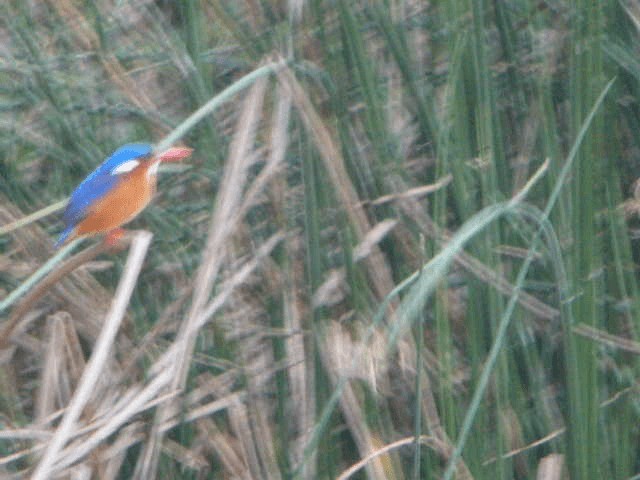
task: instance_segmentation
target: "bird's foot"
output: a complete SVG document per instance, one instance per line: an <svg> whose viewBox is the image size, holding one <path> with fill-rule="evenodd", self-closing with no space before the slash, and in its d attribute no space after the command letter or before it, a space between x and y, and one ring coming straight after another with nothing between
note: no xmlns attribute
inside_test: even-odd
<svg viewBox="0 0 640 480"><path fill-rule="evenodd" d="M113 248L117 247L120 243L121 239L126 235L127 231L121 228L116 228L116 229L109 231L104 238L104 244L109 247Z"/></svg>

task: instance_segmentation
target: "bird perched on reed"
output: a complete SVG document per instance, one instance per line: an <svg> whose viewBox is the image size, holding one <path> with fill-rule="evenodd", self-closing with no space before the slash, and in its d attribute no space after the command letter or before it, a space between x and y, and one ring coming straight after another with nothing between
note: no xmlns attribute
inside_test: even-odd
<svg viewBox="0 0 640 480"><path fill-rule="evenodd" d="M162 161L178 161L190 156L193 150L186 147L175 147L155 155L150 144L136 143L120 147L81 182L72 194L63 216L65 227L56 243L58 247L74 238L105 234L107 243L114 243L124 233L120 227L135 218L148 204L155 193L158 167Z"/></svg>

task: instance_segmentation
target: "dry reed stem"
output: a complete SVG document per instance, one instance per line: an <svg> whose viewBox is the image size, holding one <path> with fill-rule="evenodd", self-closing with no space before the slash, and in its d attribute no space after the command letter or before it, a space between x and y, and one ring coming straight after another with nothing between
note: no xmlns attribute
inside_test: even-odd
<svg viewBox="0 0 640 480"><path fill-rule="evenodd" d="M238 267L233 275L223 283L218 294L211 300L202 313L197 324L197 328L201 327L214 315L223 307L230 297L234 289L246 281L250 276L260 265L261 261L271 253L275 247L284 237L283 233L277 232L264 243L255 253L252 259L247 261L242 265ZM161 372L171 362L170 358L176 353L172 350L176 348L175 343L149 370L151 374ZM126 370L130 367L132 359L138 358L141 353L137 349L125 365L125 377L126 375ZM148 344L152 340L148 340L144 343Z"/></svg>
<svg viewBox="0 0 640 480"><path fill-rule="evenodd" d="M251 88L244 103L238 122L237 130L230 147L229 160L222 179L210 223L209 232L201 263L195 278L193 300L186 318L178 333L174 346L173 353L171 390L182 390L185 384L197 334L201 325L200 319L205 308L222 264L225 244L232 233L239 219L236 215L237 209L240 204L246 181L248 164L267 83L266 79L260 78ZM163 434L158 430L158 426L167 420L167 406L162 406L157 413L151 437L138 461L135 474L136 478L155 478L158 459L158 449Z"/></svg>
<svg viewBox="0 0 640 480"><path fill-rule="evenodd" d="M243 408L243 413L246 417L246 428L237 432L240 440L245 447L245 451L250 452L248 464L255 478L269 478L274 480L281 478L273 445L274 434L271 430L268 419L273 413L273 405L264 394L271 375L270 368L275 362L273 355L273 347L265 336L261 324L262 310L258 307L250 310L247 315L240 315L232 325L230 334L244 336L243 340L238 343L236 354L239 361L243 367L247 392L251 400ZM240 295L237 304L251 304L253 299ZM251 335L243 335L254 328L259 331ZM253 452L255 451L257 462L253 463ZM244 422L239 426L245 426Z"/></svg>
<svg viewBox="0 0 640 480"><path fill-rule="evenodd" d="M273 115L272 121L273 127L271 133L269 147L269 153L265 167L260 172L258 176L247 189L244 197L245 199L238 215L243 218L249 208L255 204L259 195L263 192L267 190L267 185L280 170L284 160L288 145L288 128L291 106L291 98L279 84L276 92L277 98L276 108Z"/></svg>
<svg viewBox="0 0 640 480"><path fill-rule="evenodd" d="M555 453L553 453L546 456L540 460L537 474L536 475L536 480L560 480L564 478L568 478L566 474L565 461L564 455Z"/></svg>
<svg viewBox="0 0 640 480"><path fill-rule="evenodd" d="M412 198L419 197L433 193L447 186L453 178L451 174L448 174L443 177L433 184L419 186L410 188L401 192L384 195L373 200L363 202L364 205L370 205L377 206L381 205L404 198Z"/></svg>
<svg viewBox="0 0 640 480"><path fill-rule="evenodd" d="M135 395L130 395L113 408L108 418L100 420L76 431L77 438L73 444L69 445L61 455L61 459L57 466L61 469L74 463L80 459L103 442L121 426L136 414L160 404L172 398L174 394L158 396L158 392L170 381L170 376L165 374L152 381L148 388ZM239 393L233 393L213 402L198 407L192 410L184 418L181 412L175 411L172 419L161 426L160 431L165 432L185 421L194 421L214 414L244 400L244 396ZM141 422L135 422L128 425L119 435L117 441L100 457L107 460L112 456L119 454L119 449L125 450L145 438L141 433L145 425ZM96 430L89 437L81 438L83 434L92 432L90 430ZM193 398L189 402L196 404L201 398ZM217 376L214 380L219 383ZM118 412L120 408L124 409Z"/></svg>
<svg viewBox="0 0 640 480"><path fill-rule="evenodd" d="M259 470L262 464L264 471L259 477L276 478L280 477L275 451L271 448L273 435L268 418L271 409L268 402L261 396L262 386L256 383L257 377L268 370L268 365L273 363L270 353L270 347L257 337L252 337L239 344L240 356L252 360L247 364L249 392L253 392L253 408L247 412L251 434L240 438L244 446L244 451L256 452L260 460L257 464L250 463L254 472ZM269 155L265 166L247 190L238 216L243 218L247 212L256 202L258 197L266 188L276 174L280 172L280 167L283 161L288 141L287 130L289 113L291 102L288 96L279 88L278 102L274 113ZM239 277L231 283L230 287L225 288L226 295L220 294L206 307L200 323L206 322L227 300L233 290L247 279L248 273L241 276L237 272L233 277ZM285 236L277 233L260 248L251 263L255 264ZM234 330L250 329L247 316L241 315L238 322L234 322ZM254 270L255 265L247 264L241 270Z"/></svg>
<svg viewBox="0 0 640 480"><path fill-rule="evenodd" d="M371 230L371 226L346 169L342 156L334 141L333 137L314 107L310 99L290 69L284 67L278 71L278 79L290 93L294 104L311 136L325 165L325 170L350 220L359 241ZM350 385L346 384L340 400L341 408L362 455L366 455L375 447L359 403ZM389 267L378 246L373 246L370 253L364 261L367 268L369 277L377 296L381 300L395 287ZM377 458L368 468L369 475L373 478L388 478L391 472L386 472L381 462ZM331 372L331 363L327 352L321 352L325 367ZM332 382L336 385L339 374L332 371ZM395 302L391 302L391 316L393 317Z"/></svg>
<svg viewBox="0 0 640 480"><path fill-rule="evenodd" d="M222 432L211 418L204 418L199 420L197 425L203 437L203 441L205 445L212 453L217 454L225 469L234 478L251 480L248 468L246 464L238 451L238 447L235 439Z"/></svg>
<svg viewBox="0 0 640 480"><path fill-rule="evenodd" d="M99 480L114 480L118 478L118 474L125 459L127 450L129 443L125 443L137 438L138 441L142 440L143 434L135 432L136 425L128 425L123 429L121 433L115 441L100 457L100 464L105 464Z"/></svg>
<svg viewBox="0 0 640 480"><path fill-rule="evenodd" d="M242 407L248 421L240 425L248 427L239 431L239 438L244 447L244 451L249 453L248 465L254 477L278 479L280 475L273 443L274 434L271 430L268 418L271 411L270 405L262 395L264 384L270 375L265 375L273 361L271 348L260 335L251 335L238 344L238 356L244 359L244 367L246 371L248 393L254 398L246 407ZM237 214L238 218L243 218L250 208L255 204L258 197L265 189L273 177L278 172L286 150L286 133L288 121L281 121L280 130L277 137L279 144L272 144L272 154L268 157L266 165L247 189L244 199ZM249 331L260 322L257 318L252 324L250 314L239 316L233 324L233 332ZM280 234L272 237L261 247L255 256L254 263L262 259L264 252L270 252L274 245L284 236ZM202 322L210 315L209 310L214 303L210 302ZM279 108L290 108L286 105ZM244 275L243 281L249 275ZM284 118L288 118L287 111ZM232 285L230 292L234 290Z"/></svg>
<svg viewBox="0 0 640 480"><path fill-rule="evenodd" d="M48 444L45 453L34 471L33 480L43 480L53 477L55 463L60 452L73 432L77 420L86 404L89 400L104 368L110 351L135 285L153 235L148 232L137 232L132 241L130 253L112 303L111 308L105 320L105 324L95 345L94 350L60 424L54 435Z"/></svg>
<svg viewBox="0 0 640 480"><path fill-rule="evenodd" d="M343 299L343 291L346 287L344 284L346 274L344 267L331 270L322 284L313 292L312 305L315 308L332 305ZM360 262L370 255L375 247L390 233L399 222L393 219L387 219L379 222L372 227L369 231L365 233L364 237L353 249L353 258L354 262Z"/></svg>
<svg viewBox="0 0 640 480"><path fill-rule="evenodd" d="M248 467L251 477L255 479L260 478L264 478L261 467L258 452L259 446L256 445L252 438L252 431L246 404L238 404L229 408L227 412L231 429L237 439L238 439L242 458Z"/></svg>
<svg viewBox="0 0 640 480"><path fill-rule="evenodd" d="M39 383L40 387L37 394L35 413L35 424L43 424L46 417L54 411L56 396L63 369L64 349L63 343L62 325L59 317L53 316L49 321L47 326L48 334L47 348L43 357L43 366ZM69 397L65 395L66 398L62 399L65 405Z"/></svg>
<svg viewBox="0 0 640 480"><path fill-rule="evenodd" d="M398 223L398 220L392 219L385 219L374 225L369 231L365 233L363 237L353 250L354 261L358 262L369 256L377 246L391 231Z"/></svg>
<svg viewBox="0 0 640 480"><path fill-rule="evenodd" d="M200 454L192 447L185 447L175 441L166 438L163 444L163 451L171 457L188 468L197 472L199 477L209 469L209 464L204 457Z"/></svg>
<svg viewBox="0 0 640 480"><path fill-rule="evenodd" d="M622 337L608 333L588 325L581 323L572 327L572 330L577 334L613 348L614 348L629 352L636 355L640 355L640 343L627 338Z"/></svg>
<svg viewBox="0 0 640 480"><path fill-rule="evenodd" d="M159 336L166 333L173 332L177 327L173 324L169 322L176 317L180 310L188 300L192 293L192 286L184 288L179 294L178 298L165 308L159 318L150 331L146 333L142 339L138 343L130 355L124 362L122 368L122 377L126 378L131 376L133 371L137 368L136 363L146 354L152 356L150 351L152 346Z"/></svg>
<svg viewBox="0 0 640 480"><path fill-rule="evenodd" d="M86 364L79 338L73 321L69 315L63 312L49 317L47 350L43 359L43 367L41 372L35 410L35 423L43 427L49 423L50 417L58 412L58 406L67 405L72 393L72 387L77 384Z"/></svg>
<svg viewBox="0 0 640 480"><path fill-rule="evenodd" d="M197 274L194 289L194 298L184 326L179 333L182 350L174 387L182 388L185 382L194 340L200 326L199 318L205 308L222 262L221 254L224 250L224 244L231 235L239 220L236 213L241 201L246 179L250 147L253 143L267 81L263 78L255 82L244 103L243 110L238 122L237 132L231 144L228 164L220 184L221 188L217 196L215 209L211 219L209 233L202 262Z"/></svg>
<svg viewBox="0 0 640 480"><path fill-rule="evenodd" d="M274 432L271 431L268 417L271 413L272 407L262 393L266 384L270 378L269 367L274 364L272 349L266 338L258 333L257 335L248 335L238 344L237 355L244 367L248 393L253 400L247 404L246 412L249 429L240 431L248 436L239 438L245 447L245 451L256 452L259 462L254 465L248 462L255 478L280 478L275 451L273 447ZM247 262L241 270L248 270L238 281L243 282L249 277L248 272L255 269L254 265L270 252L273 248L285 235L276 233L259 250L251 262ZM261 310L254 314L240 315L233 323L231 334L248 331L260 323L259 318L251 319L260 316ZM223 292L216 297L222 297L221 301L210 302L210 306L216 303L221 306L227 299L240 283L234 282L224 289L229 293ZM248 299L245 303L251 303ZM264 333L262 326L260 330Z"/></svg>
<svg viewBox="0 0 640 480"><path fill-rule="evenodd" d="M286 358L293 364L287 371L291 399L295 399L291 404L290 424L294 436L291 440L288 456L291 465L300 465L304 456L304 447L308 441L314 425L316 408L315 382L313 359L313 342L305 343L303 319L313 320L306 303L304 287L306 276L302 250L302 242L299 235L290 235L285 239L286 262L282 273L283 279L282 302L283 306L284 328L289 334L285 339ZM289 189L285 176L281 176L274 182L270 192L273 199L274 208L277 212L286 212ZM306 462L301 472L301 478L316 478L316 452L311 452L310 461ZM282 85L278 83L279 102L291 102L290 96ZM286 227L287 219L280 213L277 218L279 224ZM280 123L276 121L276 127Z"/></svg>
<svg viewBox="0 0 640 480"><path fill-rule="evenodd" d="M174 396L178 392L171 392L162 397L160 394L171 380L170 370L166 369L155 377L142 389L135 387L135 391L130 391L133 395L129 396L130 400L118 410L110 412L102 425L92 434L66 449L61 455L56 467L62 469L74 463L88 454L137 414L164 402Z"/></svg>
<svg viewBox="0 0 640 480"><path fill-rule="evenodd" d="M377 457L404 446L411 445L415 445L416 441L416 437L407 437L394 442L377 449L344 471L336 480L346 480L358 471L364 467L372 460ZM438 440L429 436L423 435L418 438L420 443L428 446L438 453L442 454L444 447Z"/></svg>
<svg viewBox="0 0 640 480"><path fill-rule="evenodd" d="M340 200L341 206L345 209L355 231L357 239L361 240L371 227L368 219L349 176L343 159L328 128L323 122L305 91L289 68L283 67L277 74L279 80L289 92L295 106L311 136L325 164L325 170ZM379 249L375 248L367 258L366 262L370 277L377 296L381 300L393 289L394 285L390 269Z"/></svg>
<svg viewBox="0 0 640 480"><path fill-rule="evenodd" d="M341 410L350 432L353 437L359 451L363 457L367 456L371 452L375 450L375 444L364 414L357 396L352 385L348 382L344 384L342 393L339 400ZM340 383L340 375L339 370L335 367L334 362L332 357L333 353L331 344L319 349L322 362L331 379L331 383L334 387ZM368 478L385 480L389 478L395 478L395 475L389 476L390 472L385 471L384 465L379 458L374 458L372 462L366 465Z"/></svg>
<svg viewBox="0 0 640 480"><path fill-rule="evenodd" d="M256 252L253 259L247 262L238 269L231 278L224 283L220 293L215 296L204 308L196 324L196 328L200 328L216 314L219 310L228 300L235 289L248 279L253 272L257 269L263 259L270 254L278 243L284 239L284 233L278 232L265 241L265 242Z"/></svg>
<svg viewBox="0 0 640 480"><path fill-rule="evenodd" d="M241 266L237 267L233 276L224 283L219 294L206 305L197 321L193 326L196 330L202 327L229 299L233 290L246 281L249 276L257 267L264 257L270 254L272 250L285 236L280 233L276 233L263 244L254 255L252 259ZM279 165L283 160L286 149L286 142L285 137L288 121L281 121L280 133L276 135L278 142L272 146L272 153L266 165L248 189L243 202L239 210L240 214L236 213L236 217L242 217L254 202L257 197L271 179L279 170ZM220 401L215 401L210 405L206 405L187 414L183 420L190 421L203 414L211 413L210 408L218 408ZM267 457L262 456L261 462L266 465L267 470L273 473L276 469L275 453L271 452ZM264 418L260 418L250 423L262 425L263 437L268 438L270 443L271 433L265 433L264 427L267 423ZM280 107L280 113L276 112L278 118L284 117L282 111L284 107ZM253 449L262 455L264 449ZM161 424L161 430L166 429L166 424ZM172 411L171 407L167 406L167 412ZM174 412L175 417L179 412Z"/></svg>
<svg viewBox="0 0 640 480"><path fill-rule="evenodd" d="M528 451L539 446L547 443L557 438L562 435L566 432L566 428L562 428L556 430L541 438L531 443L517 449L507 452L500 456L501 459L505 460L520 454ZM496 462L498 459L497 457L493 457L481 463L484 466L486 466Z"/></svg>
<svg viewBox="0 0 640 480"><path fill-rule="evenodd" d="M286 249L288 256L293 262L288 272L289 277L283 292L284 324L286 330L292 333L285 340L286 357L292 362L293 366L287 370L292 399L296 399L291 406L291 421L292 427L297 435L297 439L293 440L289 455L289 459L292 465L297 465L302 461L304 453L304 447L307 443L314 424L316 407L314 391L315 387L312 362L306 361L313 357L312 345L307 348L303 332L304 303L301 297L300 285L304 285L304 270L296 250L296 239L292 238L286 242ZM302 478L316 478L315 455L314 451L311 461L307 463L302 471Z"/></svg>

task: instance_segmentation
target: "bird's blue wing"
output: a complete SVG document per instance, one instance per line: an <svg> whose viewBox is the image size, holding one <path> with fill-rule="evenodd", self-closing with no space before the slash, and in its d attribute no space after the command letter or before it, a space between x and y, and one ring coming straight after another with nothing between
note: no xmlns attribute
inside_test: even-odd
<svg viewBox="0 0 640 480"><path fill-rule="evenodd" d="M118 149L100 165L76 188L72 194L63 216L64 222L67 228L72 227L79 223L85 216L92 205L115 187L120 180L120 176L112 174L113 170L127 161L139 158L145 157L151 154L152 149L149 144L127 144Z"/></svg>
<svg viewBox="0 0 640 480"><path fill-rule="evenodd" d="M68 226L77 224L84 218L89 208L92 205L106 194L116 185L119 180L118 176L112 176L108 174L103 174L96 170L91 174L76 188L72 194L63 216L64 223Z"/></svg>

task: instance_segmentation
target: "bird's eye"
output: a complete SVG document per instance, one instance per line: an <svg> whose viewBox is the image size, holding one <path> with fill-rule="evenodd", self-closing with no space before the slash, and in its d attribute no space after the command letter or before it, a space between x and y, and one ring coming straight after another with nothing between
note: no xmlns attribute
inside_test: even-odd
<svg viewBox="0 0 640 480"><path fill-rule="evenodd" d="M117 175L132 171L132 170L136 168L140 163L138 160L129 160L114 168L111 172L112 175Z"/></svg>

